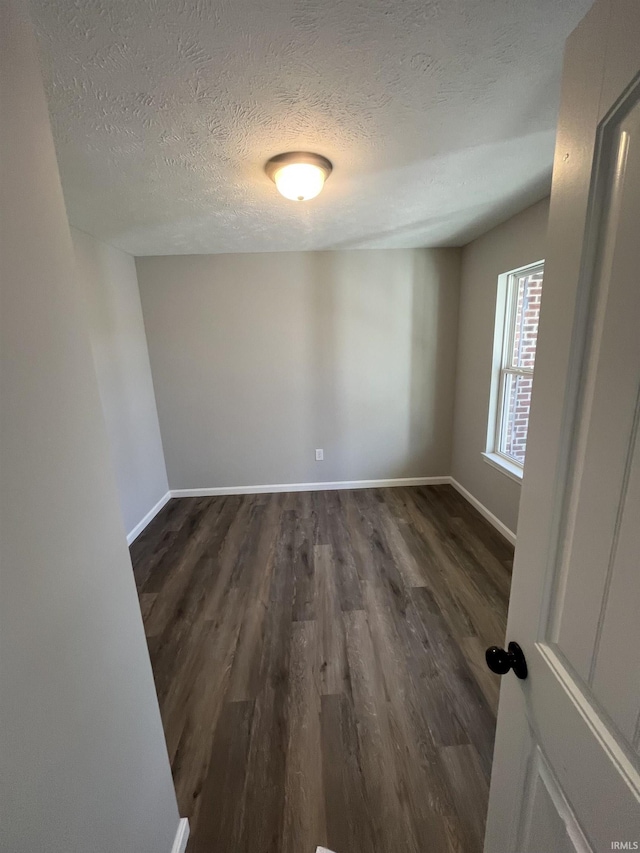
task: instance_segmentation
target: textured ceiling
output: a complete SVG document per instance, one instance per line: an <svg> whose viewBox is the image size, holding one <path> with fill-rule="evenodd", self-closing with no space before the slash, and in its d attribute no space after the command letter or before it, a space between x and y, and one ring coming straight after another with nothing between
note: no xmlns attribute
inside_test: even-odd
<svg viewBox="0 0 640 853"><path fill-rule="evenodd" d="M549 190L563 42L590 5L590 0L165 0L31 0L40 38L61 174L70 220L74 225L136 255L338 248L460 245L546 194ZM335 169L321 196L300 204L282 199L262 170L264 162L274 154L295 149L314 150L332 159Z"/></svg>

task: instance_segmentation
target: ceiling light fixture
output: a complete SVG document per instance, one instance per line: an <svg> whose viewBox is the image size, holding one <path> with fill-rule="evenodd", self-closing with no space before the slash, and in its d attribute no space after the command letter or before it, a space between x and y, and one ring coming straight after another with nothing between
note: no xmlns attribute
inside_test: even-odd
<svg viewBox="0 0 640 853"><path fill-rule="evenodd" d="M265 170L268 176L274 181L279 192L286 198L296 201L305 201L316 197L321 191L332 170L332 163L326 158L317 154L306 152L289 152L272 157L265 165Z"/></svg>

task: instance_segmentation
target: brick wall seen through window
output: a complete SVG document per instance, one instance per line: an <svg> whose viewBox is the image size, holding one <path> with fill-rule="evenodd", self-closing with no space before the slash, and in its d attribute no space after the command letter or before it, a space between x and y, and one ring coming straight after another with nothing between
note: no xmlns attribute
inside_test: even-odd
<svg viewBox="0 0 640 853"><path fill-rule="evenodd" d="M513 346L511 353L511 367L534 368L542 290L543 272L541 268L532 275L519 276L517 282L516 308L514 321ZM533 380L533 375L510 374L505 384L505 417L502 453L524 465Z"/></svg>

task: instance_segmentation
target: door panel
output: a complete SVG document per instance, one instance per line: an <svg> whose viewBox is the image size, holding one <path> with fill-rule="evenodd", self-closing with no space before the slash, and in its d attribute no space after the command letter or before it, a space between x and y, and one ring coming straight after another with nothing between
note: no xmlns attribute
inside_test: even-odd
<svg viewBox="0 0 640 853"><path fill-rule="evenodd" d="M529 678L520 682L510 673L502 682L485 849L489 853L541 853L640 848L640 327L640 4L636 0L599 0L568 42L554 171L545 284L507 636L521 644L529 666Z"/></svg>
<svg viewBox="0 0 640 853"><path fill-rule="evenodd" d="M611 842L621 837L640 841L640 777L637 766L589 692L582 687L573 672L550 646L541 643L536 646L532 661L532 677L535 681L535 690L530 691L528 713L535 726L536 740L553 766L555 775L566 799L570 802L577 821L595 851L611 850Z"/></svg>
<svg viewBox="0 0 640 853"><path fill-rule="evenodd" d="M640 247L637 233L640 220L640 87L635 86L602 127L602 159L594 174L597 214L601 217L599 244L591 286L590 309L586 319L587 343L581 362L581 405L570 452L572 460L564 512L565 520L560 534L559 577L553 602L554 611L550 636L584 681L591 682L601 624L600 616L606 604L619 526L619 517L624 504L625 477L628 469L630 440L635 417L640 371L640 336L637 329L640 316L640 278L633 278L640 275Z"/></svg>
<svg viewBox="0 0 640 853"><path fill-rule="evenodd" d="M636 405L635 421L630 451L631 456L626 494L620 503L620 519L614 553L612 557L609 585L600 620L593 666L592 687L595 698L608 712L625 742L638 754L638 736L640 732L640 676L634 664L640 652L640 585L634 582L640 570L640 444L638 440L640 405Z"/></svg>
<svg viewBox="0 0 640 853"><path fill-rule="evenodd" d="M556 851L556 853L591 853L591 848L585 838L576 820L574 815L539 748L535 749L531 763L530 775L527 781L528 789L528 809L523 811L523 822L518 849L526 853L540 853L540 851Z"/></svg>

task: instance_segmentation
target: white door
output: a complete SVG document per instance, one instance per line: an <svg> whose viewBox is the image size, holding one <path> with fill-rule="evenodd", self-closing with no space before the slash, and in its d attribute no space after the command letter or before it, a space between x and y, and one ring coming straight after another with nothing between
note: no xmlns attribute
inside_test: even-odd
<svg viewBox="0 0 640 853"><path fill-rule="evenodd" d="M511 672L503 676L485 848L486 853L555 853L640 849L640 355L640 0L598 0L567 43L553 182L543 300L527 456L522 495L507 639L521 644L528 666L529 676L522 681Z"/></svg>

